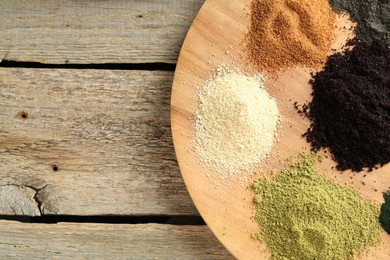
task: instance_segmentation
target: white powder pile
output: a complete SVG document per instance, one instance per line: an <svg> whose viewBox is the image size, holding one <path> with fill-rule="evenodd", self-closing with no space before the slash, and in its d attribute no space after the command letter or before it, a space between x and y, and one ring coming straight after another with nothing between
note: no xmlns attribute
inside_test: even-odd
<svg viewBox="0 0 390 260"><path fill-rule="evenodd" d="M195 143L196 150L200 159L205 165L226 176L232 176L238 172L248 170L255 164L264 160L270 152L272 147L279 119L279 113L276 101L268 93L263 87L264 76L249 77L239 72L223 72L220 67L214 79L208 81L198 92L200 102L195 121L196 126Z"/></svg>

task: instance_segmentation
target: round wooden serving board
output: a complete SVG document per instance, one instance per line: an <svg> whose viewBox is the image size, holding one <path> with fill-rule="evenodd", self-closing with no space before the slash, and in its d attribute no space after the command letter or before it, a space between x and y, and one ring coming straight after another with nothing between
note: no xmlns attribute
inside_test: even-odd
<svg viewBox="0 0 390 260"><path fill-rule="evenodd" d="M269 160L258 166L255 172L238 174L233 177L221 178L221 175L205 167L200 163L193 146L195 112L198 107L197 88L203 86L204 82L213 75L217 66L222 65L232 68L245 64L244 38L250 23L249 8L250 0L207 0L201 9L188 32L181 51L174 78L171 101L171 121L174 146L183 178L190 194L198 210L210 228L226 248L238 259L267 259L271 256L266 250L266 245L251 238L252 234L259 232L260 226L251 219L255 212L253 201L253 193L250 187L253 180L260 178L270 178L273 171L277 173L283 166L283 162L289 157L304 151L309 151L310 147L301 136L309 126L308 119L298 115L293 105L295 101L301 104L310 100L311 87L308 82L310 78L310 69L296 68L274 75L270 75L265 84L267 90L277 101L281 116L281 126L278 132L278 137ZM379 204L383 203L382 192L390 186L390 164L369 173L338 172L331 168L336 165L329 157L318 165L319 170L326 170L326 175L341 184L354 187L361 192L362 196ZM370 248L359 259L390 259L390 236L383 231L381 235L383 242L378 246ZM345 16L337 18L336 39L333 48L340 49L352 33L349 19Z"/></svg>

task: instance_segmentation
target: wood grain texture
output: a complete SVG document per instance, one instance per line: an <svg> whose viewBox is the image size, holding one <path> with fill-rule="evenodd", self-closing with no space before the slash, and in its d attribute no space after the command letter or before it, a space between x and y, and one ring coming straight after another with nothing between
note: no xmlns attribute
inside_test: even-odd
<svg viewBox="0 0 390 260"><path fill-rule="evenodd" d="M182 174L188 190L201 215L210 228L231 253L239 259L269 259L270 254L264 241L255 241L251 235L261 232L260 226L252 219L255 213L253 192L251 186L254 179L268 179L278 173L287 159L304 151L310 151L310 146L302 136L310 125L309 120L298 114L294 106L294 102L301 104L311 100L310 69L299 67L289 69L278 74L268 74L268 79L264 82L265 88L277 102L280 113L281 120L274 146L267 160L246 171L240 172L233 176L227 176L207 167L200 161L194 148L195 125L194 123L199 101L196 91L204 85L206 80L213 76L220 65L230 68L239 68L249 74L257 73L246 60L244 39L250 22L250 17L247 13L251 0L208 0L202 7L190 28L184 43L177 65L172 89L171 114L172 130L176 153ZM364 198L369 199L378 204L383 203L382 191L387 190L390 185L388 174L390 170L390 164L370 173L355 174L350 172L339 172L334 169L335 163L329 155L318 167L338 183L356 188ZM347 16L337 18L335 30L336 39L330 49L340 49L352 31L347 29L352 25ZM389 259L390 236L384 236L383 243L377 247L373 247L360 259ZM221 131L225 130L222 126Z"/></svg>
<svg viewBox="0 0 390 260"><path fill-rule="evenodd" d="M0 0L1 11L0 20L0 59L23 61L33 61L52 64L77 63L134 63L157 62L175 63L184 37L192 21L204 0L148 0L144 1L128 0L93 1L39 0L12 1Z"/></svg>
<svg viewBox="0 0 390 260"><path fill-rule="evenodd" d="M233 259L226 249L221 245L206 226L183 226L152 224L124 225L120 224L94 224L88 223L72 224L68 223L48 224L29 224L2 220L0 224L0 259Z"/></svg>
<svg viewBox="0 0 390 260"><path fill-rule="evenodd" d="M23 215L36 216L40 213L38 208L39 206L37 202L35 201L34 197L36 193L34 189L27 187L23 186L11 185L0 186L0 210L1 214L8 215Z"/></svg>
<svg viewBox="0 0 390 260"><path fill-rule="evenodd" d="M0 68L0 193L9 195L0 199L0 214L22 214L29 215L52 214L87 215L172 215L183 214L194 215L198 214L187 192L178 168L171 139L169 111L169 105L172 77L173 72L153 71L71 70L26 69L14 69ZM23 195L25 207L21 202L13 205L24 209L13 211L8 204Z"/></svg>

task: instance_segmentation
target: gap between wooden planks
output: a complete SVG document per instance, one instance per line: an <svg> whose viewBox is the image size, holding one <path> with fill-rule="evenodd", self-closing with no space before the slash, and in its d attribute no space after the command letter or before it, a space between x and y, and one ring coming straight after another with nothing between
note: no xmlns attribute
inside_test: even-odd
<svg viewBox="0 0 390 260"><path fill-rule="evenodd" d="M132 71L0 68L0 162L0 214L32 215L49 214L74 215L197 215L198 213L188 194L180 174L175 157L170 133L169 106L173 72L155 71Z"/></svg>

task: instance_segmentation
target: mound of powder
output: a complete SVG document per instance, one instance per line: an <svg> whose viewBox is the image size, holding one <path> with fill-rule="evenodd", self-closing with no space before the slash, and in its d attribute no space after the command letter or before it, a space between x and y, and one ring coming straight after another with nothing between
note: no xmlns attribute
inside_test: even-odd
<svg viewBox="0 0 390 260"><path fill-rule="evenodd" d="M253 0L251 4L251 24L246 39L248 57L251 63L260 71L274 71L299 65L309 67L318 68L325 64L328 55L330 51L331 42L334 37L335 19L335 14L327 0Z"/></svg>
<svg viewBox="0 0 390 260"><path fill-rule="evenodd" d="M389 190L385 192L384 191L383 195L385 202L382 204L381 209L381 213L379 218L379 222L380 222L384 230L390 235L390 190Z"/></svg>
<svg viewBox="0 0 390 260"><path fill-rule="evenodd" d="M315 163L317 159L315 154L301 154L296 162L292 163L278 175L271 179L254 181L253 186L255 193L256 212L255 219L261 226L261 233L254 236L255 239L265 240L271 252L274 259L297 259L301 260L324 259L351 259L362 251L366 246L374 244L379 241L380 226L378 220L379 210L371 205L369 201L363 200L358 192L350 188L341 186L322 176L315 170Z"/></svg>
<svg viewBox="0 0 390 260"><path fill-rule="evenodd" d="M374 40L378 40L390 43L390 1L388 0L330 0L330 2L333 7L337 12L341 12L346 11L350 14L352 20L357 22L356 30L359 38L364 40L368 42L372 42Z"/></svg>
<svg viewBox="0 0 390 260"><path fill-rule="evenodd" d="M313 89L313 99L309 106L308 118L313 122L305 135L314 150L329 147L340 170L352 169L354 171L360 171L366 167L370 169L390 162L390 46L384 43L376 42L369 44L362 42L358 42L353 49L342 54L331 55L324 70L316 74L311 82Z"/></svg>
<svg viewBox="0 0 390 260"><path fill-rule="evenodd" d="M195 144L196 150L202 162L207 166L227 176L231 176L240 171L245 170L257 163L263 161L270 152L272 147L279 119L279 113L276 101L268 93L263 87L264 76L250 77L238 72L223 72L216 75L214 79L209 80L198 92L200 103L199 108L196 114L196 125Z"/></svg>

